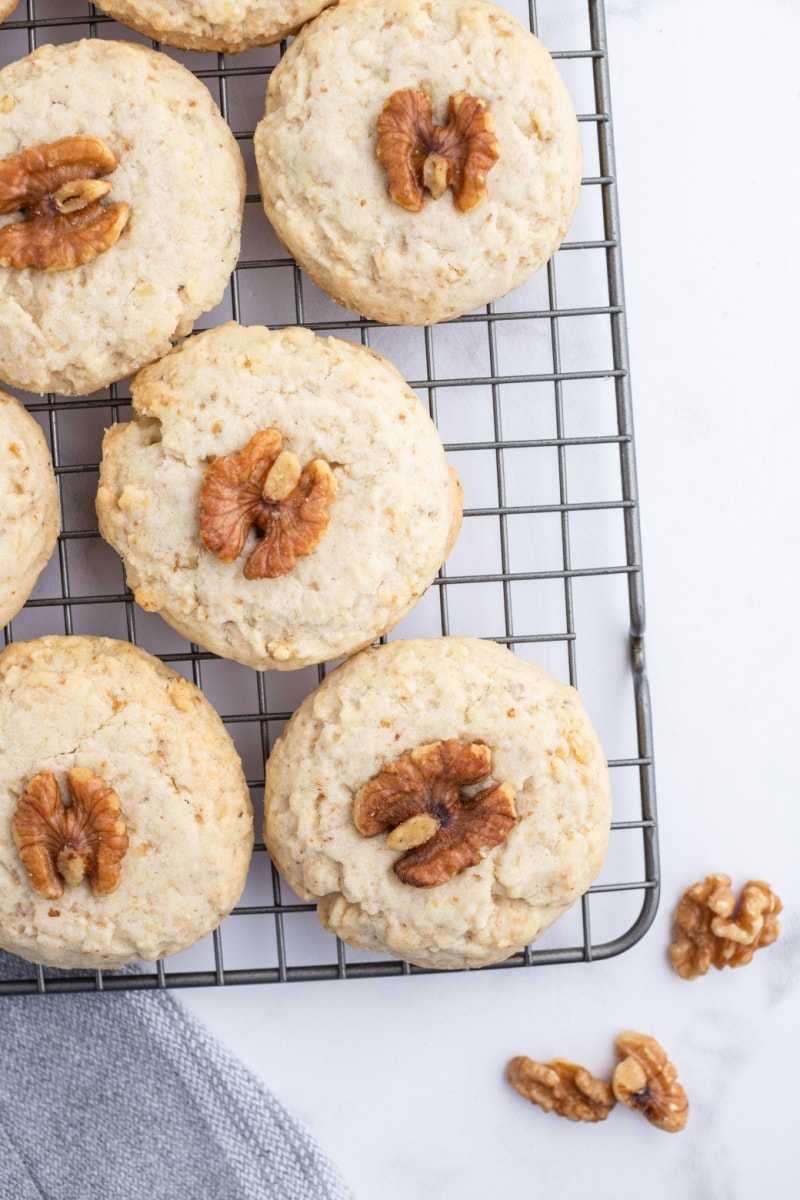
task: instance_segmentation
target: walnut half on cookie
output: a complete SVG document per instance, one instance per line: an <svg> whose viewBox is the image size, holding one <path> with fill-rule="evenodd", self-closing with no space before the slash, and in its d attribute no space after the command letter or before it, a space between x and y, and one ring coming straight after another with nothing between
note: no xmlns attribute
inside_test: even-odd
<svg viewBox="0 0 800 1200"><path fill-rule="evenodd" d="M532 942L588 888L601 867L609 833L610 797L606 760L576 692L496 643L466 637L390 641L360 653L335 669L301 705L274 746L266 767L264 838L277 869L302 899L315 900L322 924L353 946L391 954L426 968L460 969L502 961Z"/></svg>

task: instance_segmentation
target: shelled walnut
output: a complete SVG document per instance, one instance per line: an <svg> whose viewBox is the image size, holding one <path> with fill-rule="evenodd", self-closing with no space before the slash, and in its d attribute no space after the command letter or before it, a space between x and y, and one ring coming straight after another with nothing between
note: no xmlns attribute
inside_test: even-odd
<svg viewBox="0 0 800 1200"><path fill-rule="evenodd" d="M118 795L104 780L85 768L74 768L68 772L67 778L72 804L65 806L55 775L49 771L40 772L29 783L18 803L12 822L12 835L34 891L48 899L58 899L63 893L65 884L76 886L87 877L94 896L105 896L116 890L121 880L121 864L128 847L128 838Z"/></svg>
<svg viewBox="0 0 800 1200"><path fill-rule="evenodd" d="M554 1111L572 1121L596 1122L605 1120L616 1102L611 1085L595 1077L586 1069L563 1059L555 1059L542 1064L523 1055L510 1060L507 1069L507 1079L517 1092L532 1103L540 1105L546 1112Z"/></svg>
<svg viewBox="0 0 800 1200"><path fill-rule="evenodd" d="M705 974L711 965L720 970L725 965L736 967L750 962L756 950L773 943L779 935L780 925L777 918L782 909L781 901L764 881L748 881L742 891L738 907L729 875L715 874L687 889L680 901L674 914L673 939L669 952L675 971L685 979L693 979Z"/></svg>
<svg viewBox="0 0 800 1200"><path fill-rule="evenodd" d="M489 747L478 743L465 744L454 738L418 747L388 764L356 793L353 812L356 827L364 836L371 837L388 830L387 847L405 851L394 864L394 872L402 882L418 887L436 887L450 880L457 872L481 862L488 852L503 841L516 822L515 791L509 783L495 783L469 799L462 799L462 791L487 779L491 775L492 753Z"/></svg>
<svg viewBox="0 0 800 1200"><path fill-rule="evenodd" d="M483 100L460 91L449 98L447 126L433 125L431 97L411 87L394 92L386 101L377 123L377 155L387 173L390 195L397 204L409 211L418 212L423 206L425 189L437 200L449 188L453 189L455 207L462 212L469 212L480 204L487 194L486 177L500 156L499 144L494 132L494 121Z"/></svg>
<svg viewBox="0 0 800 1200"><path fill-rule="evenodd" d="M308 555L322 540L330 519L328 509L336 490L336 481L328 464L322 459L314 460L302 468L296 454L282 448L282 436L278 430L268 429L255 434L238 455L218 457L208 465L200 494L200 536L204 545L225 563L233 562L241 553L251 528L255 527L264 535L246 560L243 573L247 579L277 578L293 570L298 557Z"/></svg>
<svg viewBox="0 0 800 1200"><path fill-rule="evenodd" d="M640 1112L656 1127L668 1132L677 1132L685 1127L688 1117L688 1100L684 1090L677 1080L677 1071L658 1042L652 1037L632 1031L628 1031L617 1037L615 1045L621 1060L616 1067L611 1081L615 1098L628 1107Z"/></svg>
<svg viewBox="0 0 800 1200"><path fill-rule="evenodd" d="M98 177L112 173L118 165L117 155L103 142L95 137L76 136L29 148L0 162L0 215L24 213L24 218L0 227L0 266L18 269L32 268L50 271L67 270L90 262L115 244L128 221L129 207L125 202L103 205L99 202L111 189L111 183Z"/></svg>

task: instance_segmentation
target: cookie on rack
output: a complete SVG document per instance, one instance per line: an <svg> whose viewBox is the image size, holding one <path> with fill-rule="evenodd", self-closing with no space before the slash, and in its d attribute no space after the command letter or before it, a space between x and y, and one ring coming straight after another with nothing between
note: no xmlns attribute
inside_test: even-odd
<svg viewBox="0 0 800 1200"><path fill-rule="evenodd" d="M234 53L256 46L271 45L292 34L334 0L166 0L100 0L98 6L115 19L154 40L183 49L201 51L211 50Z"/></svg>
<svg viewBox="0 0 800 1200"><path fill-rule="evenodd" d="M0 0L0 23L7 18L14 10L17 6L19 0Z"/></svg>
<svg viewBox="0 0 800 1200"><path fill-rule="evenodd" d="M124 559L128 583L141 607L158 612L182 635L211 651L258 669L291 670L355 652L398 623L432 582L455 539L461 522L462 496L457 474L448 466L438 432L422 404L390 362L364 346L294 328L277 331L229 323L191 339L139 373L131 384L135 420L109 429L104 440L97 503L100 532Z"/></svg>
<svg viewBox="0 0 800 1200"><path fill-rule="evenodd" d="M208 934L229 913L242 892L252 850L252 808L238 755L221 721L198 688L136 646L106 638L53 636L9 645L0 656L0 727L4 731L0 766L0 946L32 961L59 967L110 968L176 953Z"/></svg>
<svg viewBox="0 0 800 1200"><path fill-rule="evenodd" d="M190 332L195 318L219 303L238 255L245 186L244 166L237 143L204 84L166 55L132 43L91 39L63 45L45 45L0 73L0 380L36 392L86 393L120 379L168 351L174 341Z"/></svg>
<svg viewBox="0 0 800 1200"><path fill-rule="evenodd" d="M273 748L266 770L264 839L277 868L300 898L316 901L322 925L356 948L387 952L422 967L454 969L499 963L537 938L586 891L602 867L610 825L610 791L606 760L577 692L495 643L460 637L390 642L364 651L333 671L301 705Z"/></svg>
<svg viewBox="0 0 800 1200"><path fill-rule="evenodd" d="M48 447L39 425L18 400L0 390L0 548L0 628L6 625L24 605L54 549L60 528L59 496Z"/></svg>
<svg viewBox="0 0 800 1200"><path fill-rule="evenodd" d="M550 258L567 232L578 200L581 172L581 146L576 116L564 83L543 44L504 10L482 0L343 0L303 29L270 77L265 116L256 130L255 145L264 208L280 239L317 284L348 309L387 323L423 325L455 317L496 299L522 284Z"/></svg>

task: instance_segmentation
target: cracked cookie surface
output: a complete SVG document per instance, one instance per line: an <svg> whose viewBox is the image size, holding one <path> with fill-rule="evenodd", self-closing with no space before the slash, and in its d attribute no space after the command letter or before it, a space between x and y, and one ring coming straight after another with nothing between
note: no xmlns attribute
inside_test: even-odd
<svg viewBox="0 0 800 1200"><path fill-rule="evenodd" d="M188 947L216 927L242 894L252 849L252 808L238 755L217 714L194 685L134 645L104 638L70 636L10 644L0 656L0 829L0 946L35 962L62 967L111 968L138 960L152 960ZM68 777L97 776L118 795L127 841L116 888L110 894L96 895L85 878L54 899L36 893L11 833L15 813L31 782L49 771L62 794L67 795Z"/></svg>
<svg viewBox="0 0 800 1200"><path fill-rule="evenodd" d="M0 390L0 457L3 465L0 474L0 629L13 618L27 600L54 548L60 527L58 490L47 444L38 424L19 401Z"/></svg>
<svg viewBox="0 0 800 1200"><path fill-rule="evenodd" d="M116 243L92 261L60 272L0 267L0 380L31 391L82 395L120 379L168 351L175 340L189 332L196 317L212 308L221 298L238 255L245 185L243 162L236 141L204 84L166 55L132 43L91 39L62 45L45 45L0 72L0 159L12 158L25 150L82 134L101 140L119 160L111 176L113 201L129 205L129 218ZM0 223L18 219L7 214Z"/></svg>
<svg viewBox="0 0 800 1200"><path fill-rule="evenodd" d="M257 669L295 669L355 652L398 622L428 587L456 537L461 519L461 489L430 416L393 366L374 351L339 339L318 337L305 329L270 330L231 323L193 338L136 377L131 385L135 421L110 428L104 440L97 505L101 533L125 560L128 583L141 606L159 613L189 640ZM239 555L227 562L201 541L201 495L211 462L226 463L235 477L235 457L270 429L303 466L321 459L336 483L322 536L286 573L274 578L245 578L243 567L256 548L265 545L259 530L250 527Z"/></svg>
<svg viewBox="0 0 800 1200"><path fill-rule="evenodd" d="M424 967L458 969L502 961L538 937L585 892L601 869L611 820L607 761L577 693L495 643L456 637L399 641L366 650L335 670L302 704L273 748L266 770L264 837L277 868L301 899L317 901L321 923L354 947L390 953ZM403 884L392 869L398 853L387 846L385 836L363 838L353 819L354 799L364 784L400 755L448 737L467 743L485 743L492 751L491 777L514 788L517 820L503 841L479 861L436 888L422 889Z"/></svg>
<svg viewBox="0 0 800 1200"><path fill-rule="evenodd" d="M270 77L265 114L254 135L264 208L278 235L315 282L347 308L384 322L419 325L450 319L492 301L522 284L548 260L563 239L577 205L581 172L581 148L577 120L566 88L544 45L504 10L480 0L343 0L302 30ZM428 192L419 211L407 211L392 199L386 173L378 158L378 123L387 100L402 89L416 89L430 97L434 124L445 124L451 98L465 92L487 106L500 155L486 178L486 196L471 212L458 211L452 190L435 199Z"/></svg>

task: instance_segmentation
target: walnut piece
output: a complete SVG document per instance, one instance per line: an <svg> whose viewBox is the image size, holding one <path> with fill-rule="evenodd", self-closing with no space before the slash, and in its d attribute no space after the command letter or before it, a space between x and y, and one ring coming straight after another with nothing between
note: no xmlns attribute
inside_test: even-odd
<svg viewBox="0 0 800 1200"><path fill-rule="evenodd" d="M66 270L88 263L115 244L128 220L130 207L124 203L104 205L99 202L111 189L111 183L98 178L114 171L118 164L117 156L98 138L77 136L30 148L0 162L0 215L24 212L23 219L5 225L0 231L0 266L55 271Z"/></svg>
<svg viewBox="0 0 800 1200"><path fill-rule="evenodd" d="M628 1107L641 1112L655 1127L668 1132L677 1132L685 1127L688 1117L688 1100L682 1087L677 1081L677 1070L668 1060L664 1050L653 1037L627 1030L616 1039L616 1048L621 1060L616 1067L611 1081L615 1098Z"/></svg>
<svg viewBox="0 0 800 1200"><path fill-rule="evenodd" d="M522 1055L510 1060L507 1069L507 1080L518 1092L532 1103L540 1105L546 1112L552 1111L573 1121L597 1122L605 1120L616 1101L610 1084L595 1077L586 1069L563 1059L555 1059L543 1064Z"/></svg>
<svg viewBox="0 0 800 1200"><path fill-rule="evenodd" d="M205 547L218 555L223 563L233 562L241 553L252 526L264 534L245 562L244 574L247 579L277 578L293 570L298 557L308 555L322 539L330 519L328 509L336 490L336 482L328 463L318 458L302 468L296 455L282 448L282 438L279 430L269 429L257 433L237 456L220 457L209 464L200 493L200 537Z"/></svg>
<svg viewBox="0 0 800 1200"><path fill-rule="evenodd" d="M63 803L59 784L51 771L40 772L31 780L19 801L12 822L12 835L35 892L47 899L57 899L63 894L65 881L69 886L76 886L87 876L94 896L104 896L117 889L121 876L121 862L128 848L128 839L125 823L121 816L119 796L104 780L85 768L74 768L67 776L72 803L68 808Z"/></svg>
<svg viewBox="0 0 800 1200"><path fill-rule="evenodd" d="M489 851L501 843L516 822L515 791L509 783L492 784L471 798L462 798L462 789L478 784L491 774L492 751L485 745L451 739L417 747L387 765L356 793L353 812L356 828L368 838L388 830L387 847L404 851L394 864L393 870L401 882L418 887L436 887L448 881L458 872L482 861Z"/></svg>
<svg viewBox="0 0 800 1200"><path fill-rule="evenodd" d="M411 87L394 92L387 100L377 123L377 156L387 173L390 195L397 204L413 213L422 209L425 189L437 200L449 186L453 190L455 207L462 212L469 212L479 205L487 194L486 176L500 156L499 144L494 134L494 121L483 100L460 91L449 98L448 123L445 127L433 125L431 98Z"/></svg>
<svg viewBox="0 0 800 1200"><path fill-rule="evenodd" d="M706 974L710 966L720 969L725 966L737 967L750 962L756 950L775 942L781 929L777 917L782 910L782 903L765 882L752 880L745 884L737 907L729 875L715 874L687 889L680 901L674 914L673 939L669 952L674 969L682 977L690 980Z"/></svg>

